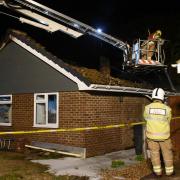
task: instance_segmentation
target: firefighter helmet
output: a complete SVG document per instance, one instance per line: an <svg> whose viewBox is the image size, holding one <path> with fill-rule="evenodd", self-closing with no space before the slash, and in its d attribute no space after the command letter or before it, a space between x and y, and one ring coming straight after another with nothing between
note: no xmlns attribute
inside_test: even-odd
<svg viewBox="0 0 180 180"><path fill-rule="evenodd" d="M159 88L155 88L152 93L152 99L157 99L163 101L164 101L164 97L165 93L163 89Z"/></svg>
<svg viewBox="0 0 180 180"><path fill-rule="evenodd" d="M156 35L160 37L162 34L161 30L157 30L155 33Z"/></svg>

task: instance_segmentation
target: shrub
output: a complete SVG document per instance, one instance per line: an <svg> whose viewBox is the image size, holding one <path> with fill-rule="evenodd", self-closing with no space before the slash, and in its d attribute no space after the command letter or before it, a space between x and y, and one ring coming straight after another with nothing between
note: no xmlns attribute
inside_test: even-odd
<svg viewBox="0 0 180 180"><path fill-rule="evenodd" d="M120 167L125 165L124 161L120 160L113 160L111 166L113 168L115 168Z"/></svg>
<svg viewBox="0 0 180 180"><path fill-rule="evenodd" d="M144 161L144 156L142 155L137 155L135 158L135 160L140 161Z"/></svg>

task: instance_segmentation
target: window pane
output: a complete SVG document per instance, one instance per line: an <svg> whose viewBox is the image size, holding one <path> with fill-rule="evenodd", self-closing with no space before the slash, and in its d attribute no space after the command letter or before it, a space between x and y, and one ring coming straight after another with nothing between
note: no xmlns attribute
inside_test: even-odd
<svg viewBox="0 0 180 180"><path fill-rule="evenodd" d="M36 124L46 124L46 117L45 104L43 103L37 103L36 106Z"/></svg>
<svg viewBox="0 0 180 180"><path fill-rule="evenodd" d="M44 100L45 99L44 95L37 95L36 98L36 100Z"/></svg>
<svg viewBox="0 0 180 180"><path fill-rule="evenodd" d="M49 95L48 98L48 123L56 123L56 117L57 111L57 107L56 103L57 99L56 95Z"/></svg>
<svg viewBox="0 0 180 180"><path fill-rule="evenodd" d="M11 111L12 107L11 109L11 104L1 104L0 107L0 123L10 123L11 121Z"/></svg>
<svg viewBox="0 0 180 180"><path fill-rule="evenodd" d="M6 102L4 101L10 101L11 99L11 97L9 96L1 96L0 99L0 101Z"/></svg>

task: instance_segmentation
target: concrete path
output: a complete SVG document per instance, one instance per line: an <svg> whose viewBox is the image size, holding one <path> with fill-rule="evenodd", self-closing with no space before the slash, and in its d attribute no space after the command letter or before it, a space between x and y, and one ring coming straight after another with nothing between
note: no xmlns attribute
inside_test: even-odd
<svg viewBox="0 0 180 180"><path fill-rule="evenodd" d="M111 166L112 160L120 160L124 161L126 166L137 163L137 161L135 161L135 151L136 150L133 149L129 150L125 150L107 154L102 156L98 156L84 159L71 157L67 157L58 159L42 160L33 160L33 162L35 162L49 166L49 172L53 173L56 175L66 175L83 176L87 176L92 180L98 180L101 178L100 173L102 169L110 168Z"/></svg>

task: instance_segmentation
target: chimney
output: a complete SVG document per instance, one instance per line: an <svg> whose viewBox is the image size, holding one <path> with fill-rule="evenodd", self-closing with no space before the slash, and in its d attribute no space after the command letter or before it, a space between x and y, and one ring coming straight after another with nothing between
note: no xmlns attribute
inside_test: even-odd
<svg viewBox="0 0 180 180"><path fill-rule="evenodd" d="M110 70L111 72L110 67L110 62L109 58L102 56L100 56L100 69L99 69L101 73L107 77L110 76Z"/></svg>

